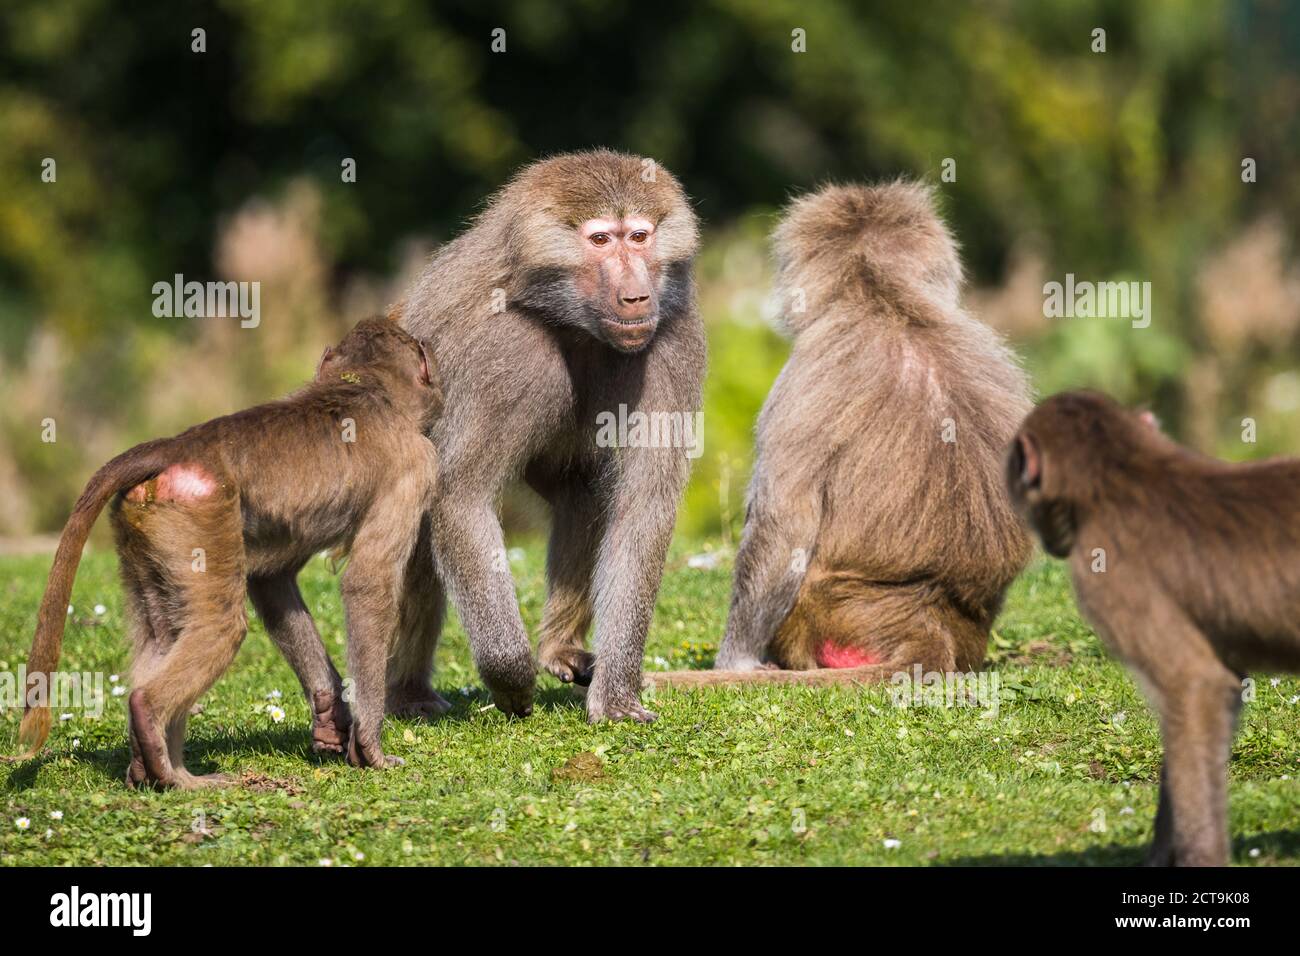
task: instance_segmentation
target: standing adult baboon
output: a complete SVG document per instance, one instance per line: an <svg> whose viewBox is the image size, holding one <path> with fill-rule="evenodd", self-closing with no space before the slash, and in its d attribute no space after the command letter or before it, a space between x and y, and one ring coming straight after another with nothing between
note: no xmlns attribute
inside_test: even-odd
<svg viewBox="0 0 1300 956"><path fill-rule="evenodd" d="M899 182L876 187L834 186L795 201L775 233L779 296L794 339L792 353L761 411L745 527L737 557L730 618L714 671L646 675L649 682L682 686L745 682L818 684L878 680L917 664L930 671L966 671L982 665L988 633L1007 587L1027 560L1030 545L1010 505L1002 481L1002 452L1030 404L1025 376L996 334L963 311L959 301L962 271L954 242L923 186Z"/></svg>
<svg viewBox="0 0 1300 956"><path fill-rule="evenodd" d="M423 546L407 579L401 650L390 666L390 705L415 708L429 696L428 674L449 591L467 631L474 660L498 707L511 715L530 712L536 670L509 571L495 502L508 480L521 474L551 505L553 523L548 554L548 590L538 651L540 665L565 682L589 683L588 719L654 719L638 700L644 643L689 462L681 447L601 447L597 440L600 412L693 413L699 408L706 344L695 304L692 263L697 243L697 220L677 180L649 160L603 150L556 156L524 168L498 193L468 231L439 252L399 309L404 327L430 343L443 377L447 412L431 431L439 455L440 483ZM585 651L585 636L595 616L596 655Z"/></svg>

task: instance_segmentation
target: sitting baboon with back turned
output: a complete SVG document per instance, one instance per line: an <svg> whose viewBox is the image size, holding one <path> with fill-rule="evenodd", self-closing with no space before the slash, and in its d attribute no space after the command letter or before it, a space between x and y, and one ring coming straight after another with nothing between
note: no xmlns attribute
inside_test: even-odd
<svg viewBox="0 0 1300 956"><path fill-rule="evenodd" d="M114 497L111 514L134 645L128 720L131 755L127 783L192 788L230 782L224 775L195 776L184 768L183 749L188 710L231 664L248 627L243 602L247 591L272 637L295 668L313 708L313 740L317 749L346 751L351 764L379 767L399 761L384 754L380 744L388 654L397 633L401 583L436 477L434 448L425 435L442 405L423 345L387 319L361 321L336 347L324 350L314 381L288 398L206 422L171 438L146 442L112 459L90 479L63 531L42 602L28 668L27 707L19 732L30 758L50 733L49 674L58 666L68 601L83 547L99 512ZM343 701L341 683L298 591L295 577L313 554L340 546L349 553L342 583L355 716Z"/></svg>
<svg viewBox="0 0 1300 956"><path fill-rule="evenodd" d="M996 333L964 312L959 301L963 274L954 241L934 209L931 192L921 185L898 182L874 187L832 186L795 201L774 234L778 295L794 338L792 352L761 411L744 531L737 555L730 615L713 672L649 673L648 683L681 687L739 683L831 684L881 680L918 664L928 671L968 671L982 666L989 631L1007 588L1028 558L1030 544L1008 501L1002 479L1002 452L1029 405L1027 379Z"/></svg>
<svg viewBox="0 0 1300 956"><path fill-rule="evenodd" d="M548 589L538 650L541 666L565 682L590 683L586 704L589 719L654 719L639 701L644 644L690 459L684 447L604 447L599 437L602 413L692 415L700 406L706 342L695 304L692 264L697 242L697 220L677 180L651 160L600 150L556 156L525 167L498 193L469 230L438 253L399 310L404 327L430 343L438 362L450 410L432 429L440 467L439 491L407 583L401 645L390 670L392 701L418 701L428 693L428 671L444 613L444 587L457 606L475 662L498 707L510 714L530 713L536 668L515 595L496 506L505 483L520 475L549 503L553 516L547 564ZM596 637L595 659L583 646L594 616Z"/></svg>
<svg viewBox="0 0 1300 956"><path fill-rule="evenodd" d="M1077 392L1050 397L1028 416L1010 449L1006 476L1012 498L1049 553L1068 560L1079 608L1105 644L1134 671L1160 720L1165 751L1153 843L1147 860L1151 865L1226 865L1229 861L1227 766L1246 673L1256 668L1300 672L1300 459L1283 459L1233 465L1193 453L1162 435L1148 414L1129 411L1099 393Z"/></svg>

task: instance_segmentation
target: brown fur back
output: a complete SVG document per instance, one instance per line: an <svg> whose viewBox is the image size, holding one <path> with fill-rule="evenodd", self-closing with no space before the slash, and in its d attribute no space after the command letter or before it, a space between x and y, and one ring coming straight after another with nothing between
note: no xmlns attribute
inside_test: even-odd
<svg viewBox="0 0 1300 956"><path fill-rule="evenodd" d="M819 647L826 641L863 647L874 659L912 658L947 667L979 666L988 630L1006 588L1028 558L1029 545L1002 487L1002 453L1030 404L1027 378L997 334L962 310L959 300L962 271L954 241L935 210L931 191L919 184L897 182L880 186L833 186L794 202L775 234L779 292L794 339L792 354L761 413L750 512L788 529L809 528L811 554L800 591L773 644L773 657L786 667L815 667Z"/></svg>

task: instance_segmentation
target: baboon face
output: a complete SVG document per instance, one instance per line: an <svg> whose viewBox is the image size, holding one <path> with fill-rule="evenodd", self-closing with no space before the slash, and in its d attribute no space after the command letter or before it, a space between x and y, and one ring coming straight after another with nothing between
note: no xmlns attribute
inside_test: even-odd
<svg viewBox="0 0 1300 956"><path fill-rule="evenodd" d="M626 216L621 218L603 217L590 219L580 224L577 234L582 244L583 263L575 276L575 286L593 315L599 336L621 352L635 352L644 348L653 337L659 321L658 266L655 254L656 226L642 216Z"/></svg>
<svg viewBox="0 0 1300 956"><path fill-rule="evenodd" d="M1050 488L1044 490L1043 455L1038 442L1026 424L1013 440L1008 456L1007 469L1007 482L1009 495L1013 504L1029 526L1039 537L1044 549L1050 554L1059 558L1067 556L1074 544L1076 526L1073 508L1070 502L1053 495Z"/></svg>
<svg viewBox="0 0 1300 956"><path fill-rule="evenodd" d="M697 244L697 222L680 186L668 172L640 158L604 151L551 158L524 169L494 206L498 213L510 212L506 252L517 284L513 300L549 323L576 327L623 353L639 353L651 343L662 322L688 308L691 294L690 266Z"/></svg>
<svg viewBox="0 0 1300 956"><path fill-rule="evenodd" d="M1082 391L1053 396L1042 403L1028 416L1011 445L1007 461L1007 487L1014 506L1040 538L1046 551L1056 557L1066 557L1073 546L1078 526L1085 510L1113 486L1113 470L1127 471L1129 462L1151 450L1169 444L1160 432L1158 422L1149 411L1128 410L1101 393Z"/></svg>

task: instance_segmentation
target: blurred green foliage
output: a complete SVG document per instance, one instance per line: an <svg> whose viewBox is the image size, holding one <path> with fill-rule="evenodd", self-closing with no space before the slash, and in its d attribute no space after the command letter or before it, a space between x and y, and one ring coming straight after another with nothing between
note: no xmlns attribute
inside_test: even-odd
<svg viewBox="0 0 1300 956"><path fill-rule="evenodd" d="M972 306L1014 338L1042 393L1089 384L1153 406L1179 437L1235 458L1300 448L1300 383L1292 371L1300 321L1300 275L1292 247L1300 194L1300 6L1279 0L1087 0L865 5L844 0L500 1L223 0L178 4L157 0L6 0L0 22L0 533L56 528L93 465L130 442L278 393L306 375L323 339L393 292L412 251L451 236L516 166L544 153L602 144L658 158L685 182L707 227L699 277L711 345L705 441L682 520L686 532L734 534L741 519L754 416L786 352L761 311L768 280L764 236L786 198L823 181L917 175L939 183L973 281ZM259 331L224 337L198 321L154 318L151 285L181 272L189 278L258 277L276 261ZM1044 320L1041 283L1070 273L1096 281L1120 278L1152 282L1155 316L1148 330L1118 320ZM59 442L40 442L45 417L59 422ZM1241 442L1242 418L1257 420L1258 443ZM357 182L340 181L343 158L357 160ZM57 182L41 181L44 159L57 161ZM505 29L506 52L491 52L493 29ZM939 182L944 159L955 160L956 181ZM1242 182L1244 158L1255 160L1258 181ZM793 30L805 31L806 53L792 52ZM205 52L192 51L194 29L205 30ZM1105 30L1106 52L1093 52L1095 29Z"/></svg>

